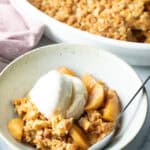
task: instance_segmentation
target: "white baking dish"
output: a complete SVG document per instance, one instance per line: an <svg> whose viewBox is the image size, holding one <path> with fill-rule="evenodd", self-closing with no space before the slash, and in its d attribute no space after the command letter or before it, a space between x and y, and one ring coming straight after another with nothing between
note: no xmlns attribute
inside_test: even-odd
<svg viewBox="0 0 150 150"><path fill-rule="evenodd" d="M132 42L121 41L100 36L95 35L72 27L58 21L48 16L34 7L26 0L10 0L13 5L21 14L29 17L29 19L36 19L45 24L46 27L45 34L47 37L56 42L77 43L87 44L98 47L99 48L107 50L116 54L120 56L129 63L133 65L141 65L150 66L150 44L148 44Z"/></svg>

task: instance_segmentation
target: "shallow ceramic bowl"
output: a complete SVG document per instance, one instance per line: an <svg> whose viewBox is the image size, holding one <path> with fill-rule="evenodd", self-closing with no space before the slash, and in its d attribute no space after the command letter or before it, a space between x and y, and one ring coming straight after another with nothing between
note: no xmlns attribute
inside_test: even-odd
<svg viewBox="0 0 150 150"><path fill-rule="evenodd" d="M25 96L27 92L31 89L39 77L51 70L56 68L60 66L66 66L74 70L77 74L81 75L86 72L94 75L97 79L101 79L110 87L116 90L121 100L122 106L124 107L141 84L141 81L137 75L132 69L132 68L123 61L117 57L107 52L87 46L79 45L59 44L43 47L39 48L20 57L14 61L4 69L0 75L0 136L7 144L10 147L14 150L17 149L33 149L28 146L18 142L10 135L7 128L7 124L10 119L14 117L14 107L11 103L12 99L21 97ZM126 146L130 142L132 141L139 131L144 123L146 117L147 109L147 98L145 93L141 92L132 104L125 113L123 119L120 131L114 139L112 144L107 148L113 150L119 150Z"/></svg>
<svg viewBox="0 0 150 150"><path fill-rule="evenodd" d="M44 24L45 24L46 28L45 33L47 37L56 42L57 42L78 43L83 44L83 43L98 47L107 50L116 54L120 56L125 60L131 64L136 65L145 65L150 66L150 44L148 44L132 42L121 41L100 36L95 35L72 27L67 25L48 16L34 7L26 0L10 0L14 6L23 16L27 16L29 20L32 19L36 19Z"/></svg>

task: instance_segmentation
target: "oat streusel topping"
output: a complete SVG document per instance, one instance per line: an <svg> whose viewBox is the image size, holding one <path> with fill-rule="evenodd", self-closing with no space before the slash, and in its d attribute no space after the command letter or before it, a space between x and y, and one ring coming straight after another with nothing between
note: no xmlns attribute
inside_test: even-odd
<svg viewBox="0 0 150 150"><path fill-rule="evenodd" d="M150 43L150 0L29 0L29 2L45 13L54 18L69 25L94 34L116 39L137 42L145 42Z"/></svg>

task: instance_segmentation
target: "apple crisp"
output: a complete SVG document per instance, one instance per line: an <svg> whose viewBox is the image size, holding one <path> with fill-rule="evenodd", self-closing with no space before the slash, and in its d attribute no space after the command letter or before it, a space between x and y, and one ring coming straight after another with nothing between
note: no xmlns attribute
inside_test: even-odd
<svg viewBox="0 0 150 150"><path fill-rule="evenodd" d="M12 119L8 124L8 129L12 136L16 139L21 142L30 144L37 149L44 150L83 150L88 149L92 145L100 140L104 137L110 132L111 132L113 128L114 122L120 111L120 101L115 91L109 88L101 81L97 80L92 76L88 74L82 75L82 81L87 89L88 95L87 102L85 106L84 111L81 116L77 119L73 118L65 118L61 116L63 115L58 114L51 117L47 118L40 112L29 96L22 98L13 100L13 104L18 115L18 118ZM63 67L58 70L62 73L71 75L76 76L74 72L68 69Z"/></svg>
<svg viewBox="0 0 150 150"><path fill-rule="evenodd" d="M137 42L141 42L150 43L150 0L27 0L32 4L39 9L48 15L58 20L74 27L97 35L101 35L110 38L121 40Z"/></svg>

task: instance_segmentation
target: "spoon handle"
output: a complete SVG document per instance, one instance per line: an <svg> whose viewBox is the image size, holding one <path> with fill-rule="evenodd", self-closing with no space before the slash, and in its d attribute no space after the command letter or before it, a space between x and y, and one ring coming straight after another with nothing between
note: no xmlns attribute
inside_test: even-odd
<svg viewBox="0 0 150 150"><path fill-rule="evenodd" d="M126 110L130 104L131 104L134 99L138 94L144 87L147 82L149 81L150 77L150 76L148 76L140 87L130 100L122 110L118 116L115 122L116 122L116 125L118 121L119 121L123 114Z"/></svg>

